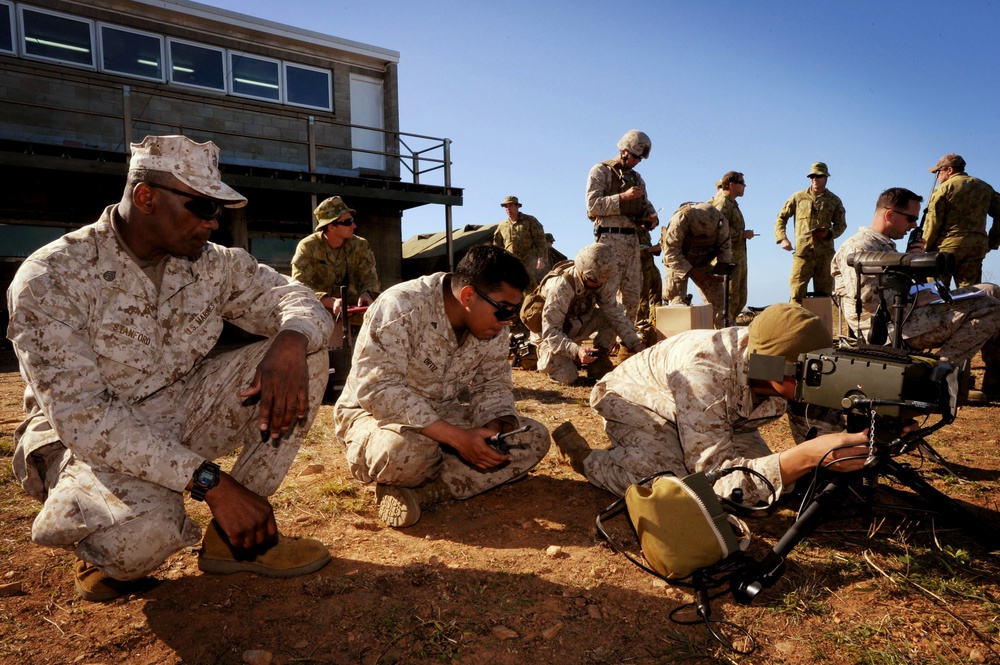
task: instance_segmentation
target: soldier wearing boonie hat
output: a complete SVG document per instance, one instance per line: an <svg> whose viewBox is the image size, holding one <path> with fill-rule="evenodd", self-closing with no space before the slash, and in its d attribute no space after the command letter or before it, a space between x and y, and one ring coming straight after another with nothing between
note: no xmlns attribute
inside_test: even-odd
<svg viewBox="0 0 1000 665"><path fill-rule="evenodd" d="M367 240L356 235L355 210L347 205L340 196L332 196L323 201L312 211L317 221L316 231L302 239L298 244L292 260L292 277L314 290L324 306L331 311L335 319L339 319L343 306L340 296L340 286L347 286L347 302L364 306L370 305L378 295L380 284L373 252ZM337 325L330 341L331 347L340 347L344 333Z"/></svg>
<svg viewBox="0 0 1000 665"><path fill-rule="evenodd" d="M974 285L982 282L982 262L989 249L1000 249L1000 195L987 183L966 173L966 161L958 154L951 153L941 157L929 171L936 174L938 185L931 194L926 210L923 232L926 252L940 251L954 254L957 262L954 278L959 287ZM993 217L993 222L987 234L986 216Z"/></svg>
<svg viewBox="0 0 1000 665"><path fill-rule="evenodd" d="M743 172L729 171L716 183L718 190L711 202L723 214L729 225L732 254L732 261L736 266L730 278L729 291L730 321L734 321L746 305L748 296L747 285L748 264L746 242L754 236L754 232L745 228L745 221L736 199L744 195L746 184Z"/></svg>
<svg viewBox="0 0 1000 665"><path fill-rule="evenodd" d="M493 244L503 248L518 257L529 274L530 280L526 292L531 292L551 266L548 260L549 254L543 226L535 217L519 212L522 205L517 196L505 196L500 204L507 212L507 218L499 223L493 237Z"/></svg>
<svg viewBox="0 0 1000 665"><path fill-rule="evenodd" d="M829 347L833 341L829 330L816 315L795 304L772 305L755 318L752 328L731 327L720 330L694 330L677 334L624 361L594 386L589 404L603 418L605 430L613 445L609 449L591 450L580 437L569 436L572 425L557 428L552 437L569 462L593 484L619 496L639 479L659 471L671 471L677 476L744 465L767 478L778 497L785 493L796 479L811 473L820 461L843 460L829 467L837 471L860 470L867 453L867 433L843 433L839 424L810 421L810 425L821 425L829 432L779 453L772 452L757 429L783 416L795 390L795 376L783 375L788 361L795 362L801 353ZM772 500L771 490L756 475L735 473L720 478L714 485L715 493L729 498L737 488L743 492L745 505L751 506ZM776 357L779 372L753 377L750 360L753 353ZM797 441L808 431L804 419L789 414Z"/></svg>
<svg viewBox="0 0 1000 665"><path fill-rule="evenodd" d="M204 573L250 572L284 578L317 570L331 558L319 541L280 536L267 497L276 491L295 457L320 404L328 373L326 342L332 325L314 294L241 251L208 242L223 206L242 207L247 200L220 180L217 146L178 136L152 137L133 145L128 180L120 203L107 207L98 222L69 233L32 254L19 269L10 288L11 318L9 332L26 378L28 416L15 435L14 474L27 492L44 504L31 529L34 543L73 550L76 591L87 601L104 601L148 588L147 576L174 552L199 543L203 530L185 514L183 491L206 503L214 517L205 532L197 564ZM209 357L226 321L268 339ZM242 454L229 473L222 472L213 460L242 448ZM260 394L259 404L248 404L248 397ZM262 434L276 445L261 445Z"/></svg>
<svg viewBox="0 0 1000 665"><path fill-rule="evenodd" d="M815 292L829 296L833 290L833 282L830 270L830 263L834 254L834 240L846 230L845 210L841 199L827 189L826 184L830 174L827 165L822 162L814 162L809 171L810 187L794 194L788 199L779 213L775 225L775 240L785 251L794 251L790 281L791 293L790 301L801 305L811 279ZM787 221L794 216L795 220L795 247L789 240L786 234Z"/></svg>

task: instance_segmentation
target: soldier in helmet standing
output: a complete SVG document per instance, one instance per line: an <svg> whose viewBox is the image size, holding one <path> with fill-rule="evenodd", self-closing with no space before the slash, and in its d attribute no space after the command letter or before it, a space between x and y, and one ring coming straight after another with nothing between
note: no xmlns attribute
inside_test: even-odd
<svg viewBox="0 0 1000 665"><path fill-rule="evenodd" d="M815 291L830 295L834 289L830 266L834 253L834 240L846 230L845 210L840 198L828 190L826 186L830 174L825 163L815 162L808 175L812 185L807 189L797 192L790 197L779 213L775 225L776 242L787 251L794 251L790 282L791 290L791 301L801 305L811 278ZM786 234L788 218L795 216L795 247L793 247Z"/></svg>
<svg viewBox="0 0 1000 665"><path fill-rule="evenodd" d="M593 167L589 173L586 190L587 213L593 224L597 243L609 246L614 253L614 270L608 282L613 291L618 291L628 321L634 321L637 312L642 284L637 228L642 227L652 231L658 224L657 213L647 197L645 184L642 178L634 169L642 159L648 158L651 148L650 137L640 130L630 130L618 142L619 153L616 158L599 163Z"/></svg>

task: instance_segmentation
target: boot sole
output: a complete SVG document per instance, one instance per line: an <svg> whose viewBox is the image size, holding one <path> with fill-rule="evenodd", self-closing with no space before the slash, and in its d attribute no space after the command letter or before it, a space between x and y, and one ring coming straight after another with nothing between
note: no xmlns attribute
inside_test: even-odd
<svg viewBox="0 0 1000 665"><path fill-rule="evenodd" d="M201 572L208 574L231 574L241 572L248 572L271 578L289 578L314 572L326 566L332 558L328 552L325 557L298 567L278 569L265 566L261 564L248 561L242 561L223 559L216 559L198 556L198 567Z"/></svg>

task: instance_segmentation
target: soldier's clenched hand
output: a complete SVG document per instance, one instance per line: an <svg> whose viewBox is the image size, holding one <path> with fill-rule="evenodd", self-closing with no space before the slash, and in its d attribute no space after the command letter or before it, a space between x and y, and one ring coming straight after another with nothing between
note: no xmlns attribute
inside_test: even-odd
<svg viewBox="0 0 1000 665"><path fill-rule="evenodd" d="M259 427L261 431L269 431L271 439L276 439L298 419L305 417L308 407L309 374L306 357L308 340L303 334L286 329L277 335L258 367L253 383L249 388L240 393L241 398L259 395Z"/></svg>

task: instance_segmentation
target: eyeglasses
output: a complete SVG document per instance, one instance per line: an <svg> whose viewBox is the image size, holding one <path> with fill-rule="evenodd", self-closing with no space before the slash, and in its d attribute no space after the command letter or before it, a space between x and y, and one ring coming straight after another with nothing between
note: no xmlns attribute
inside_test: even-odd
<svg viewBox="0 0 1000 665"><path fill-rule="evenodd" d="M741 181L743 180L739 181L734 181L733 184L742 185L746 185L745 181Z"/></svg>
<svg viewBox="0 0 1000 665"><path fill-rule="evenodd" d="M643 156L634 154L629 151L626 151L629 155L632 158L640 162L643 158Z"/></svg>
<svg viewBox="0 0 1000 665"><path fill-rule="evenodd" d="M471 285L475 292L489 304L495 308L494 314L498 321L508 321L514 318L519 308L519 305L512 307L499 304L474 285Z"/></svg>
<svg viewBox="0 0 1000 665"><path fill-rule="evenodd" d="M177 189L151 182L142 182L147 186L163 190L186 197L190 199L184 205L189 211L197 217L205 221L213 221L219 218L224 210L224 203L218 200L200 196Z"/></svg>
<svg viewBox="0 0 1000 665"><path fill-rule="evenodd" d="M354 225L355 221L354 217L350 217L345 220L328 222L326 226L347 226Z"/></svg>
<svg viewBox="0 0 1000 665"><path fill-rule="evenodd" d="M918 222L919 216L917 215L913 215L894 209L890 209L894 212L903 216L907 219L909 223L914 224Z"/></svg>

